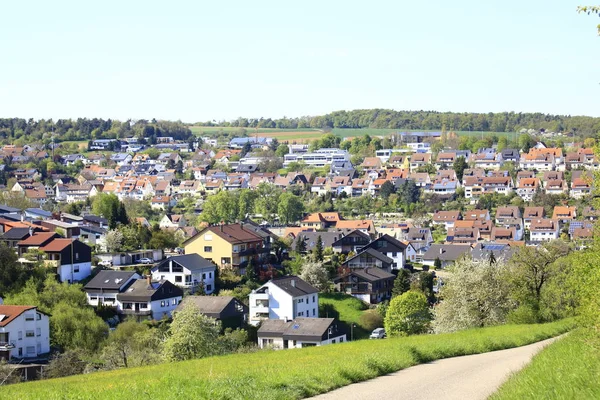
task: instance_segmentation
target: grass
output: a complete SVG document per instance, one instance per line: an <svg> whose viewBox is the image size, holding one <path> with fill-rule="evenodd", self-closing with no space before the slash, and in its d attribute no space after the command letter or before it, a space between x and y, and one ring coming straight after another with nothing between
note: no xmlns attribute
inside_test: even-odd
<svg viewBox="0 0 600 400"><path fill-rule="evenodd" d="M360 325L360 317L368 307L365 303L358 299L349 295L341 293L321 293L319 296L319 301L320 305L326 304L334 307L339 314L337 317L341 322L345 324L348 332L348 339L350 339L351 332L350 329L350 324L354 324L357 326L353 330L354 339L364 339L368 337L370 333ZM320 317L327 317L327 315L320 315Z"/></svg>
<svg viewBox="0 0 600 400"><path fill-rule="evenodd" d="M507 381L490 399L497 400L548 399L600 399L600 353L597 347L589 343L589 336L585 335L583 331L578 330L549 346L536 355L530 364Z"/></svg>
<svg viewBox="0 0 600 400"><path fill-rule="evenodd" d="M249 354L238 354L167 364L82 375L58 379L17 384L0 389L0 398L21 399L168 399L173 398L216 399L300 399L329 391L342 386L369 379L432 360L462 355L479 353L524 345L558 335L573 328L573 321L568 320L542 325L510 325L471 330L451 334L437 335L426 335L395 339L358 341L326 346L293 350L265 351Z"/></svg>

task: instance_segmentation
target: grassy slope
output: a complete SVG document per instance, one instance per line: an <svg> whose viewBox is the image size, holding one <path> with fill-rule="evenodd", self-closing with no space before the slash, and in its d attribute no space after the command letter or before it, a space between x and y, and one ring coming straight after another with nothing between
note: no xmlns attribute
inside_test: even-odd
<svg viewBox="0 0 600 400"><path fill-rule="evenodd" d="M13 385L0 389L0 398L15 399L168 399L172 398L221 399L298 399L329 391L351 383L365 380L435 359L483 352L523 345L557 335L572 328L572 321L561 321L543 325L516 325L487 328L442 335L426 335L395 339L359 341L327 346L283 351L264 351L251 354L239 354L140 368L136 368Z"/></svg>
<svg viewBox="0 0 600 400"><path fill-rule="evenodd" d="M354 297L341 293L321 293L319 296L319 304L331 304L339 314L339 320L348 325L348 339L350 339L350 335L349 324L356 324L354 331L354 339L363 339L368 337L370 333L359 325L359 318L368 307L365 303ZM325 315L320 315L320 317L328 317Z"/></svg>
<svg viewBox="0 0 600 400"><path fill-rule="evenodd" d="M583 332L577 331L549 346L537 355L529 365L505 383L491 399L496 400L549 399L600 399L600 352L586 341Z"/></svg>

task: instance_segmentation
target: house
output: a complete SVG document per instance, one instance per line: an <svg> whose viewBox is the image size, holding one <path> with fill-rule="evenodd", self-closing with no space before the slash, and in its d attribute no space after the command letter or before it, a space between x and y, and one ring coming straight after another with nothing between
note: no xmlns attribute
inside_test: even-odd
<svg viewBox="0 0 600 400"><path fill-rule="evenodd" d="M176 285L194 291L198 289L208 295L213 293L215 289L216 269L216 265L197 254L188 254L184 255L170 257L160 263L151 270L152 278L157 281L167 280Z"/></svg>
<svg viewBox="0 0 600 400"><path fill-rule="evenodd" d="M448 229L447 235L446 242L456 244L473 244L480 240L480 232L478 228L472 227L456 227Z"/></svg>
<svg viewBox="0 0 600 400"><path fill-rule="evenodd" d="M540 180L537 178L523 178L519 180L516 192L524 201L531 201L536 193L540 187Z"/></svg>
<svg viewBox="0 0 600 400"><path fill-rule="evenodd" d="M243 269L250 258L263 258L269 254L269 242L256 232L255 228L243 223L238 224L226 224L207 227L203 229L194 236L183 243L186 254L198 254L207 260L215 262L219 267L231 267Z"/></svg>
<svg viewBox="0 0 600 400"><path fill-rule="evenodd" d="M446 268L465 255L469 254L471 247L470 245L446 244L432 244L423 256L423 264L429 266L434 266L436 259L440 259L442 268Z"/></svg>
<svg viewBox="0 0 600 400"><path fill-rule="evenodd" d="M51 219L52 217L52 213L48 211L42 209L36 208L29 208L24 211L24 213L25 217L29 219L34 219L38 220Z"/></svg>
<svg viewBox="0 0 600 400"><path fill-rule="evenodd" d="M322 244L324 248L332 247L334 243L344 237L344 234L341 232L323 232L307 231L303 231L297 234L291 245L291 249L295 249L299 241L303 241L305 243L306 253L314 250L318 241L318 238L321 237Z"/></svg>
<svg viewBox="0 0 600 400"><path fill-rule="evenodd" d="M79 239L83 242L87 244L92 247L96 247L104 249L106 248L106 237L107 229L94 226L91 225L79 226L80 232Z"/></svg>
<svg viewBox="0 0 600 400"><path fill-rule="evenodd" d="M577 215L576 206L555 206L553 212L552 220L556 220L561 224L566 224L575 219Z"/></svg>
<svg viewBox="0 0 600 400"><path fill-rule="evenodd" d="M296 276L287 276L281 278L273 279L257 289L252 291L249 297L249 306L250 312L249 323L253 325L258 325L261 321L277 319L290 320L300 317L313 318L318 318L319 308L318 295L318 290L303 280Z"/></svg>
<svg viewBox="0 0 600 400"><path fill-rule="evenodd" d="M568 193L568 186L567 182L563 179L552 179L550 180L546 180L544 185L544 189L547 194L555 195L559 195Z"/></svg>
<svg viewBox="0 0 600 400"><path fill-rule="evenodd" d="M406 253L408 245L387 234L384 234L371 242L359 251L363 251L369 248L373 249L385 255L393 260L391 268L394 270L398 270L404 268L404 265L407 258Z"/></svg>
<svg viewBox="0 0 600 400"><path fill-rule="evenodd" d="M135 280L125 291L116 295L117 299L120 303L122 308L122 313L127 316L132 316L139 320L148 319L159 320L165 318L170 318L172 312L182 300L183 290L168 281L163 281L155 282L149 278Z"/></svg>
<svg viewBox="0 0 600 400"><path fill-rule="evenodd" d="M391 271L394 264L394 259L372 248L366 248L347 260L342 265L342 267L352 269L363 269L369 267L375 267L391 273Z"/></svg>
<svg viewBox="0 0 600 400"><path fill-rule="evenodd" d="M331 246L334 252L338 253L347 254L351 252L357 253L359 249L367 245L371 240L369 235L364 233L360 230L354 230L346 235L344 235L332 243Z"/></svg>
<svg viewBox="0 0 600 400"><path fill-rule="evenodd" d="M373 220L343 220L339 219L335 224L335 228L339 230L359 230L373 237L376 235L376 229Z"/></svg>
<svg viewBox="0 0 600 400"><path fill-rule="evenodd" d="M529 230L531 223L531 221L544 218L545 216L545 211L543 207L525 207L523 215L523 217L525 229Z"/></svg>
<svg viewBox="0 0 600 400"><path fill-rule="evenodd" d="M592 182L593 182L591 178L584 177L582 178L573 178L572 181L570 193L570 196L576 199L580 199L592 193Z"/></svg>
<svg viewBox="0 0 600 400"><path fill-rule="evenodd" d="M461 219L460 211L436 211L433 216L433 220L432 220L434 224L443 224L446 229L447 230L454 227L454 222Z"/></svg>
<svg viewBox="0 0 600 400"><path fill-rule="evenodd" d="M518 240L521 238L517 238L516 228L510 228L492 227L491 240L494 241L505 241L509 242Z"/></svg>
<svg viewBox="0 0 600 400"><path fill-rule="evenodd" d="M582 215L585 220L594 221L598 220L598 218L600 215L600 211L596 209L592 206L586 206L588 207L584 207Z"/></svg>
<svg viewBox="0 0 600 400"><path fill-rule="evenodd" d="M142 278L135 271L124 271L102 270L89 282L85 285L83 289L86 293L87 300L88 304L95 307L100 306L109 306L114 308L118 313L122 313L122 305L117 299L117 294L122 293L137 280Z"/></svg>
<svg viewBox="0 0 600 400"><path fill-rule="evenodd" d="M76 239L68 239L56 238L38 249L46 254L46 260L44 260L46 266L56 267L57 273L61 282L69 282L69 283L81 281L91 275L91 247L84 243Z"/></svg>
<svg viewBox="0 0 600 400"><path fill-rule="evenodd" d="M502 244L490 242L485 243L478 243L474 245L471 251L471 256L473 260L478 261L490 261L490 255L492 254L497 262L502 261L508 261L512 256L517 249L517 246L512 246L508 244Z"/></svg>
<svg viewBox="0 0 600 400"><path fill-rule="evenodd" d="M232 328L240 328L246 323L249 311L249 307L234 297L230 296L186 296L174 311L175 313L181 310L186 304L190 304L196 308L201 314L221 322L223 328L231 327Z"/></svg>
<svg viewBox="0 0 600 400"><path fill-rule="evenodd" d="M560 237L560 225L558 221L551 219L542 218L538 219L535 219L531 221L529 229L530 231L530 241L535 242L551 241Z"/></svg>
<svg viewBox="0 0 600 400"><path fill-rule="evenodd" d="M180 227L186 226L186 221L184 215L172 214L167 214L160 220L159 227L162 229L176 229Z"/></svg>
<svg viewBox="0 0 600 400"><path fill-rule="evenodd" d="M342 343L347 341L346 334L341 330L334 318L297 318L293 320L267 320L263 322L257 332L258 344L260 348L271 348L282 349L321 346L329 344Z"/></svg>
<svg viewBox="0 0 600 400"><path fill-rule="evenodd" d="M417 227L413 228L409 228L405 238L412 246L418 254L422 249L427 248L433 243L433 239L430 228L420 228Z"/></svg>
<svg viewBox="0 0 600 400"><path fill-rule="evenodd" d="M130 164L133 158L131 154L127 153L113 153L115 154L111 155L110 160L114 162L118 165L121 166Z"/></svg>
<svg viewBox="0 0 600 400"><path fill-rule="evenodd" d="M156 196L151 199L151 208L157 210L165 210L176 205L176 200L173 198L169 196L165 196L159 195L161 196Z"/></svg>
<svg viewBox="0 0 600 400"><path fill-rule="evenodd" d="M520 209L516 206L499 206L496 211L495 222L498 224L503 224L506 219L521 218L521 213Z"/></svg>
<svg viewBox="0 0 600 400"><path fill-rule="evenodd" d="M490 220L490 215L489 210L483 210L475 209L473 210L465 211L463 219L467 221L485 221Z"/></svg>
<svg viewBox="0 0 600 400"><path fill-rule="evenodd" d="M36 306L10 305L0 305L0 358L8 361L12 359L32 359L37 358L42 355L50 353L50 339L49 316L38 310Z"/></svg>
<svg viewBox="0 0 600 400"><path fill-rule="evenodd" d="M33 235L33 229L30 227L14 227L16 228L11 228L3 233L0 237L0 242L5 244L7 247L16 249L18 243L24 240Z"/></svg>
<svg viewBox="0 0 600 400"><path fill-rule="evenodd" d="M391 298L391 293L393 286L395 275L392 274L379 268L367 267L359 269L352 269L348 272L334 279L334 284L337 291L348 294L370 304L376 304Z"/></svg>
<svg viewBox="0 0 600 400"><path fill-rule="evenodd" d="M411 156L410 161L410 167L409 165L410 172L414 172L421 167L425 167L431 163L431 154L427 153L416 153Z"/></svg>
<svg viewBox="0 0 600 400"><path fill-rule="evenodd" d="M520 153L518 149L504 149L500 151L500 155L502 162L512 162L516 164L517 166L520 161Z"/></svg>
<svg viewBox="0 0 600 400"><path fill-rule="evenodd" d="M363 161L360 165L364 170L368 169L372 169L379 170L382 168L383 164L382 160L378 157L365 157Z"/></svg>

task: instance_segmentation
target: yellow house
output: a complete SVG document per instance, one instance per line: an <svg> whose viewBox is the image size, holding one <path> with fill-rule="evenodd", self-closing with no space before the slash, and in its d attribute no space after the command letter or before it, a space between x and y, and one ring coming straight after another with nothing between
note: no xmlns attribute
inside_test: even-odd
<svg viewBox="0 0 600 400"><path fill-rule="evenodd" d="M264 244L263 238L256 232L252 225L236 224L229 224L225 225L211 226L203 229L184 243L185 254L197 254L221 267L244 267L249 258L259 257L268 251Z"/></svg>

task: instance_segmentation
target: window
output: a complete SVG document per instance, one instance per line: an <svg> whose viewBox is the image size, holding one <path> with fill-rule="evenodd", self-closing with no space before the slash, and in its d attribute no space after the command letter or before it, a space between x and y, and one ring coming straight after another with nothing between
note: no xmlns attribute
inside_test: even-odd
<svg viewBox="0 0 600 400"><path fill-rule="evenodd" d="M18 331L18 340L22 340L23 338L23 333L22 331Z"/></svg>
<svg viewBox="0 0 600 400"><path fill-rule="evenodd" d="M175 273L183 273L183 267L179 265L175 264L172 267L172 272Z"/></svg>
<svg viewBox="0 0 600 400"><path fill-rule="evenodd" d="M90 301L96 301L98 300L97 296L90 296Z"/></svg>
<svg viewBox="0 0 600 400"><path fill-rule="evenodd" d="M140 309L147 309L148 307L148 303L140 303Z"/></svg>
<svg viewBox="0 0 600 400"><path fill-rule="evenodd" d="M33 330L29 330L27 331L26 332L26 337L34 337L35 335L35 334Z"/></svg>
<svg viewBox="0 0 600 400"><path fill-rule="evenodd" d="M40 313L36 313L36 318L37 320L41 320L42 318L41 314Z"/></svg>
<svg viewBox="0 0 600 400"><path fill-rule="evenodd" d="M210 291L208 292L212 291L212 285L208 284L210 285L206 285L206 291Z"/></svg>
<svg viewBox="0 0 600 400"><path fill-rule="evenodd" d="M73 269L74 273L78 273L79 271L79 267L77 264Z"/></svg>
<svg viewBox="0 0 600 400"><path fill-rule="evenodd" d="M313 316L316 316L316 310L314 307L312 311Z"/></svg>
<svg viewBox="0 0 600 400"><path fill-rule="evenodd" d="M177 305L177 299L172 299L172 305Z"/></svg>
<svg viewBox="0 0 600 400"><path fill-rule="evenodd" d="M207 241L212 241L212 235L210 234L205 234L204 236L204 240Z"/></svg>
<svg viewBox="0 0 600 400"><path fill-rule="evenodd" d="M41 328L36 328L36 336L41 336Z"/></svg>
<svg viewBox="0 0 600 400"><path fill-rule="evenodd" d="M342 337L341 338L340 336L339 341L341 344L344 340L344 338Z"/></svg>
<svg viewBox="0 0 600 400"><path fill-rule="evenodd" d="M25 316L25 320L28 321L34 321L34 315L32 314L26 314Z"/></svg>
<svg viewBox="0 0 600 400"><path fill-rule="evenodd" d="M212 272L209 272L209 279L212 278Z"/></svg>
<svg viewBox="0 0 600 400"><path fill-rule="evenodd" d="M41 343L37 343L37 353L40 354L42 352L41 347Z"/></svg>
<svg viewBox="0 0 600 400"><path fill-rule="evenodd" d="M175 282L177 283L181 283L182 281L182 276L175 276Z"/></svg>
<svg viewBox="0 0 600 400"><path fill-rule="evenodd" d="M26 353L29 354L35 354L35 346L27 346L26 349Z"/></svg>
<svg viewBox="0 0 600 400"><path fill-rule="evenodd" d="M204 246L204 252L210 253L211 251L212 253L212 246Z"/></svg>
<svg viewBox="0 0 600 400"><path fill-rule="evenodd" d="M161 301L160 305L162 306L160 307L165 307L165 301Z"/></svg>
<svg viewBox="0 0 600 400"><path fill-rule="evenodd" d="M316 301L316 297L317 296L313 295L313 303L317 302Z"/></svg>
<svg viewBox="0 0 600 400"><path fill-rule="evenodd" d="M222 257L221 260L221 264L231 264L231 258L229 257Z"/></svg>
<svg viewBox="0 0 600 400"><path fill-rule="evenodd" d="M21 347L19 347L18 352L18 356L21 357L23 356L23 348Z"/></svg>
<svg viewBox="0 0 600 400"><path fill-rule="evenodd" d="M206 279L206 275L204 272L202 275L202 280L205 280Z"/></svg>
<svg viewBox="0 0 600 400"><path fill-rule="evenodd" d="M79 253L75 253L75 260L79 260Z"/></svg>

